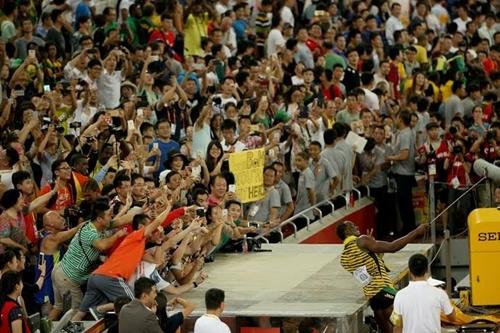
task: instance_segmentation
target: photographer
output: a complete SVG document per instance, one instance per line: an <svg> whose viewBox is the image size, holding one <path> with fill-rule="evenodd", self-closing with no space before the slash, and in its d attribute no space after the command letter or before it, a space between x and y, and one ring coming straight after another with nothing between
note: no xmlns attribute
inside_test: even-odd
<svg viewBox="0 0 500 333"><path fill-rule="evenodd" d="M444 168L447 172L448 194L448 204L450 204L463 194L471 184L470 176L471 168L471 164L465 161L464 156L464 151L468 150L465 141L459 140L455 146L453 146L451 154L444 162ZM465 224L466 218L471 209L472 198L470 192L467 197L460 201L460 204L452 207L449 212L449 226L452 234L460 232L466 227Z"/></svg>
<svg viewBox="0 0 500 333"><path fill-rule="evenodd" d="M78 309L80 305L83 295L81 289L81 285L86 283L89 275L99 262L98 260L101 253L111 248L116 241L127 233L121 228L115 233L108 237L104 237L104 231L110 228L119 228L132 221L134 215L142 212L142 208L135 207L129 210L128 213L119 218L112 219L112 209L107 200L100 200L95 204L92 216L92 220L81 227L78 232L73 238L63 259L54 271L53 278L53 283L55 298L54 312L62 310L63 303L63 296L67 293L71 293L71 309Z"/></svg>

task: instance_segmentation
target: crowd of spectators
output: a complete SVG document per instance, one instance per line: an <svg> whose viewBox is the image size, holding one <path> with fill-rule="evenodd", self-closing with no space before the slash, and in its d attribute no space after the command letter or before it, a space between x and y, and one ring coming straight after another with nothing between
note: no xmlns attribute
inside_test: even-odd
<svg viewBox="0 0 500 333"><path fill-rule="evenodd" d="M15 333L24 328L26 315L39 312L56 321L69 294L76 321L90 313L96 317L133 299L134 281L140 281L135 297L151 305L151 278L159 294L158 317L165 318L165 293L178 296L205 281L204 266L219 251L244 251L246 235L264 232L306 209L361 185L368 186L377 206L377 234L382 238L405 234L416 227L412 198L416 172L435 179L437 208L442 210L479 178L470 167L476 159L497 161L500 151L500 11L496 1L409 1L249 0L101 0L2 0L0 23L0 208L1 329L11 324ZM229 154L259 148L265 148L264 198L256 202L241 204L228 163ZM466 227L464 216L475 205L489 205L493 188L484 185L445 217L455 233ZM192 303L176 297L172 303L182 305L185 316L192 311ZM353 133L368 140L361 149L348 140ZM166 332L176 325L164 321L161 327ZM315 219L313 210L301 216Z"/></svg>

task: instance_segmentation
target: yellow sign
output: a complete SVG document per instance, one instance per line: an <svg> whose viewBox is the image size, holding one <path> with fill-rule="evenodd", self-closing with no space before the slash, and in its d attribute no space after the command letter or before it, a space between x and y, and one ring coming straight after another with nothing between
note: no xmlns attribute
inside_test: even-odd
<svg viewBox="0 0 500 333"><path fill-rule="evenodd" d="M231 153L229 156L229 166L230 170L235 176L236 193L241 202L246 203L256 201L262 199L265 195L263 180L263 172L265 161L265 150L261 148L252 150L235 153Z"/></svg>

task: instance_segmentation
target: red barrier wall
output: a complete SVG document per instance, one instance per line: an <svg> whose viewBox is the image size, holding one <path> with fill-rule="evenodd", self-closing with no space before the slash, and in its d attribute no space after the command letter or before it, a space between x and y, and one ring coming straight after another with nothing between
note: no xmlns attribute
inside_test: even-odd
<svg viewBox="0 0 500 333"><path fill-rule="evenodd" d="M341 240L337 237L336 232L336 228L339 223L343 222L348 220L354 222L359 228L361 233L366 233L370 229L374 229L374 235L376 235L375 220L375 207L373 203L372 203L342 218L337 222L321 230L315 234L299 243L304 244L342 244Z"/></svg>

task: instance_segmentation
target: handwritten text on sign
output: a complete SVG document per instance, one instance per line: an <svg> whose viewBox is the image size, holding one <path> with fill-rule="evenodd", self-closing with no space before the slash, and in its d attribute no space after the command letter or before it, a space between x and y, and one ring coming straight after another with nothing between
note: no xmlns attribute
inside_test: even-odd
<svg viewBox="0 0 500 333"><path fill-rule="evenodd" d="M243 203L256 201L262 199L265 195L263 183L263 172L265 161L265 153L264 149L256 149L235 153L231 153L229 157L229 163L230 171L235 175L236 193L237 195Z"/></svg>

